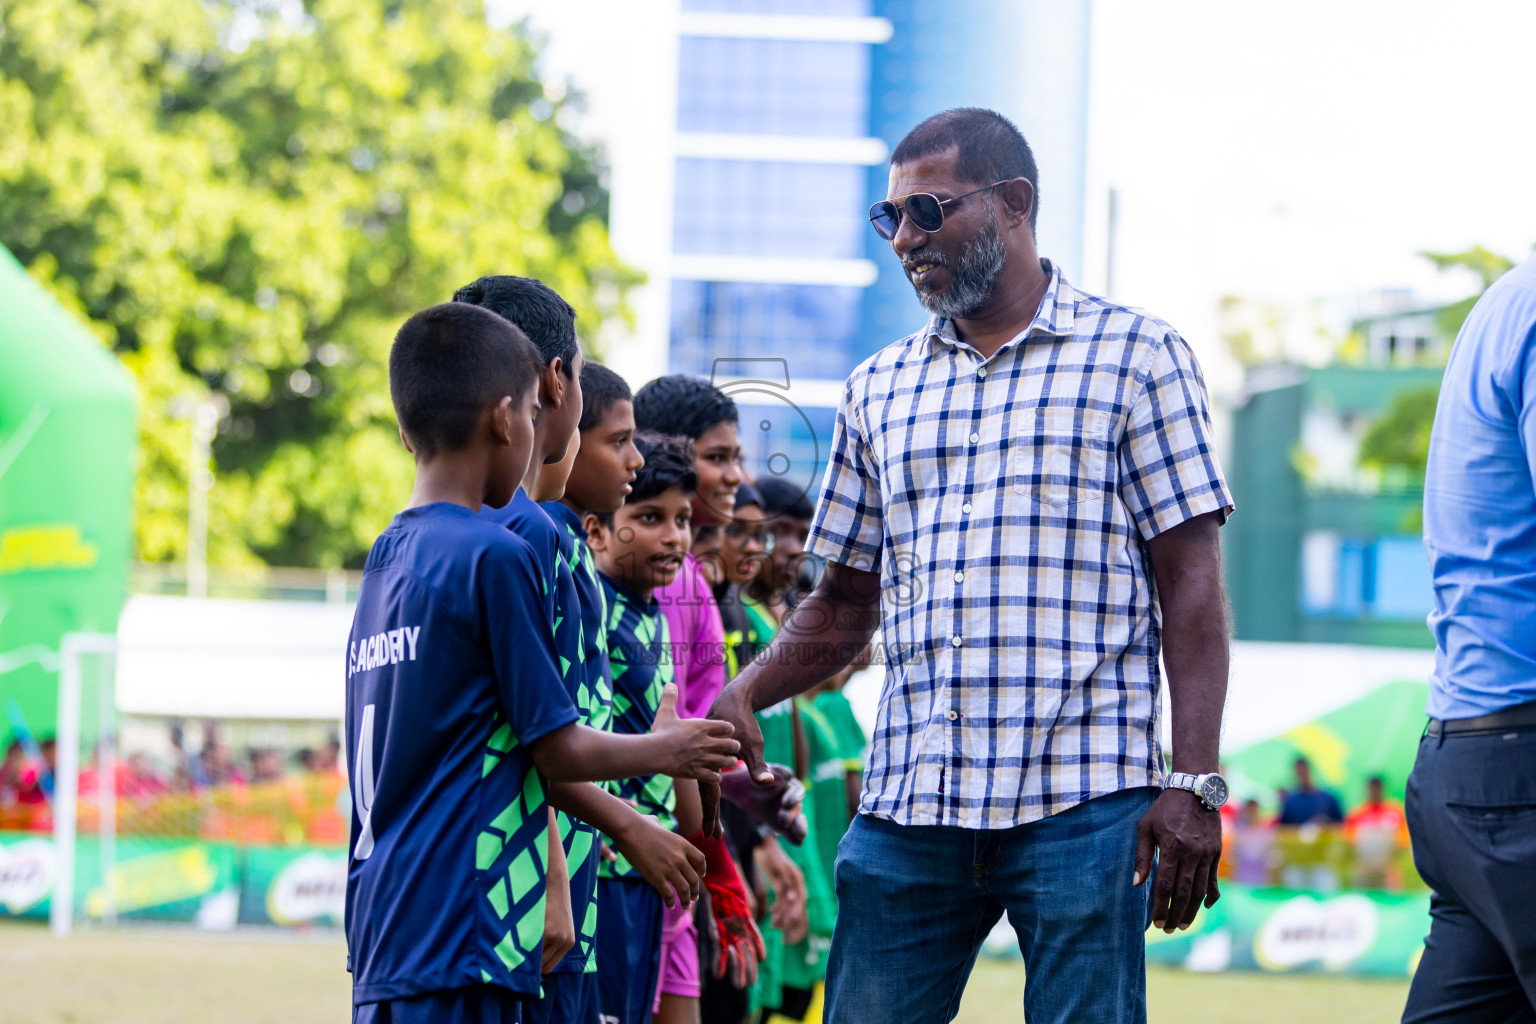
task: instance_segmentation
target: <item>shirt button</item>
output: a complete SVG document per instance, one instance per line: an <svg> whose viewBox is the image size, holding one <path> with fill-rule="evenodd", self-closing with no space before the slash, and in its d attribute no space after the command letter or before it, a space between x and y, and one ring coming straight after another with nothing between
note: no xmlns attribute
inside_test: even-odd
<svg viewBox="0 0 1536 1024"><path fill-rule="evenodd" d="M954 574L954 578L955 582L962 582L964 578L964 573L961 571L956 571Z"/></svg>
<svg viewBox="0 0 1536 1024"><path fill-rule="evenodd" d="M946 713L946 717L949 721L953 721L958 720L959 716L958 712L951 710Z"/></svg>
<svg viewBox="0 0 1536 1024"><path fill-rule="evenodd" d="M972 503L967 502L962 505L962 512L965 514L970 514L972 510Z"/></svg>
<svg viewBox="0 0 1536 1024"><path fill-rule="evenodd" d="M970 434L969 439L971 444L978 444L980 437L979 433L974 431Z"/></svg>
<svg viewBox="0 0 1536 1024"><path fill-rule="evenodd" d="M957 648L961 646L963 642L961 637L957 635L951 637L951 645Z"/></svg>
<svg viewBox="0 0 1536 1024"><path fill-rule="evenodd" d="M978 367L977 374L978 378L983 378L987 375L987 371L985 367L986 366Z"/></svg>

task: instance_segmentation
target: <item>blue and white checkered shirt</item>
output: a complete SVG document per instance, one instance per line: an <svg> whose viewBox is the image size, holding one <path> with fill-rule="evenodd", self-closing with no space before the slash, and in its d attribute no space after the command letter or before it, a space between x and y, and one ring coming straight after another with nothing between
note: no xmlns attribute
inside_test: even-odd
<svg viewBox="0 0 1536 1024"><path fill-rule="evenodd" d="M935 317L922 331L881 350L854 370L843 395L809 549L831 561L882 573L886 675L865 775L860 811L906 824L1001 829L1047 817L1094 797L1162 781L1158 733L1160 622L1146 540L1197 515L1230 511L1232 503L1216 457L1203 377L1187 342L1163 321L1075 289L1047 262L1051 280L1033 322L988 360L957 337L950 322Z"/></svg>

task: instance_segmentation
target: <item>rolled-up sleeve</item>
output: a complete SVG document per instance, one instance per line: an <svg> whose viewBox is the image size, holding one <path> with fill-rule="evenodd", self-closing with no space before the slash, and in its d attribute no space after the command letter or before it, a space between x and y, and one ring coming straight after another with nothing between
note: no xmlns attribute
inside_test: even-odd
<svg viewBox="0 0 1536 1024"><path fill-rule="evenodd" d="M1186 340L1171 331L1154 350L1137 377L1142 389L1132 407L1128 425L1118 449L1122 497L1145 541L1196 516L1218 511L1224 520L1234 507L1215 452L1207 391L1199 366Z"/></svg>
<svg viewBox="0 0 1536 1024"><path fill-rule="evenodd" d="M827 467L808 544L811 553L836 563L873 571L879 564L883 547L884 522L879 471L867 438L853 380L849 381L839 405Z"/></svg>

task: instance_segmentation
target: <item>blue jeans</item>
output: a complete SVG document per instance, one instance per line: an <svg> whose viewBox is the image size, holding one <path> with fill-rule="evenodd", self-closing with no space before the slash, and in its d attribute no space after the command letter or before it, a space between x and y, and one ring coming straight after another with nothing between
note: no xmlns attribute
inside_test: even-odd
<svg viewBox="0 0 1536 1024"><path fill-rule="evenodd" d="M1138 788L1098 798L1048 818L1006 830L976 830L938 826L906 826L859 814L840 844L835 873L839 909L826 981L826 1024L942 1024L953 1019L982 942L1006 910L1027 965L1023 1009L1030 1024L1090 1024L1146 1021L1144 938L1150 915L1149 882L1133 888L1137 822L1157 798L1158 789Z"/></svg>

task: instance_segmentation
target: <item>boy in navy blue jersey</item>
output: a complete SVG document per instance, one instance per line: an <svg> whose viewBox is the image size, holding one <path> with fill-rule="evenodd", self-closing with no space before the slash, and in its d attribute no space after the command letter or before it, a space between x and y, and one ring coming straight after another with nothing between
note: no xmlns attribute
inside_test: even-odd
<svg viewBox="0 0 1536 1024"><path fill-rule="evenodd" d="M708 779L735 762L736 743L725 732L703 733L671 712L676 693L665 694L651 735L613 736L577 724L578 712L561 682L534 557L526 542L478 516L481 505L506 505L532 454L538 360L526 338L504 319L466 304L450 303L416 314L399 331L390 358L391 389L403 440L418 462L411 500L370 551L348 649L346 726L354 792L346 914L355 1021L412 1024L416 1021L519 1021L521 1000L538 994L545 922L545 869L549 844L545 778L570 781L621 778L652 771Z"/></svg>
<svg viewBox="0 0 1536 1024"><path fill-rule="evenodd" d="M621 507L644 460L634 442L635 431L629 386L616 373L597 363L585 362L580 375L584 401L575 444L560 465L563 488L559 500L542 501L541 507L560 530L560 552L569 567L580 607L581 659L588 669L589 685L603 717L590 723L596 728L607 728L611 719L612 683L608 654L607 603L588 541L583 517L589 512L612 514Z"/></svg>
<svg viewBox="0 0 1536 1024"><path fill-rule="evenodd" d="M538 351L541 367L538 386L540 413L534 429L534 452L521 485L504 509L483 509L482 517L508 527L532 547L544 589L545 620L552 625L559 669L582 722L596 729L606 729L612 699L605 649L591 647L601 639L602 603L587 609L579 590L571 537L554 522L548 509L536 502L561 499L574 460L577 429L583 415L583 362L574 326L575 310L543 282L506 275L484 277L458 291L454 298L486 308L520 327ZM552 808L541 997L524 1008L528 1024L589 1020L596 1016L596 889L600 844L592 825ZM601 794L555 790L550 801L563 809L593 814L616 830L638 832L625 846L641 860L672 857L689 886L681 893L685 901L696 886L698 868L691 867L685 843L657 826L649 825L616 800L604 809ZM665 867L658 869L664 880L672 871ZM662 881L668 896L672 895L671 883Z"/></svg>
<svg viewBox="0 0 1536 1024"><path fill-rule="evenodd" d="M612 729L617 733L642 734L651 729L663 688L672 682L672 660L667 625L652 591L676 577L689 542L690 494L698 482L685 441L642 437L634 441L644 461L621 509L592 512L586 518L588 542L600 573L608 608L608 649L614 689ZM604 1023L643 1024L651 1019L660 966L662 903L636 876L633 868L623 856L600 867L598 936L600 1012ZM662 774L643 774L619 783L616 794L635 803L641 812L687 835L698 828L699 810L696 796L691 807L679 806L671 779Z"/></svg>

